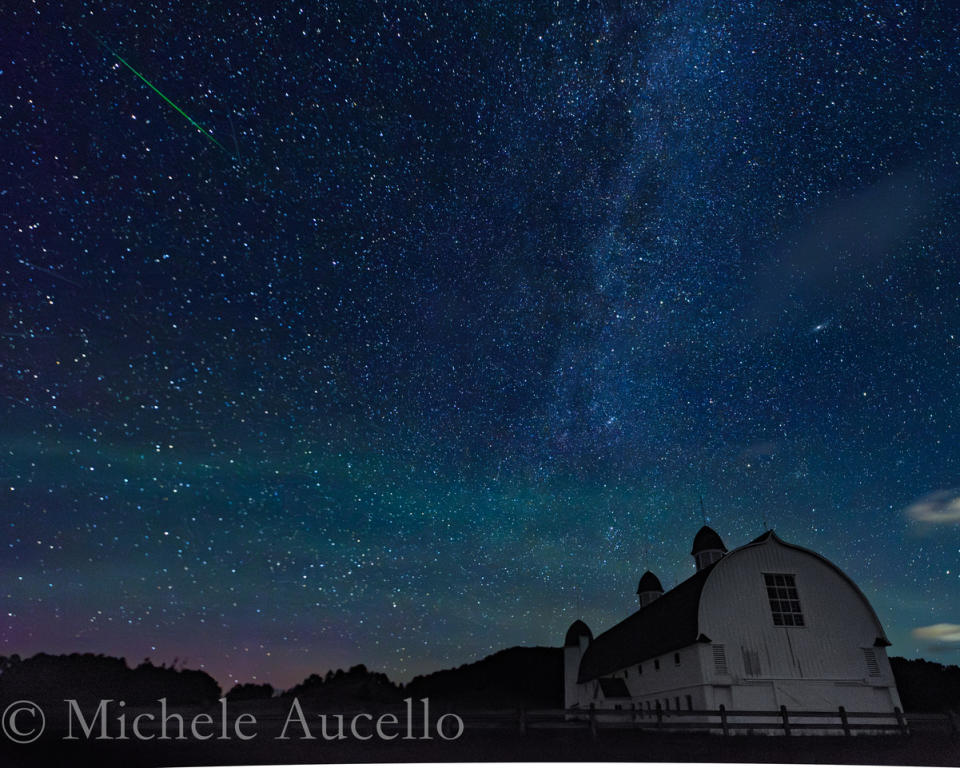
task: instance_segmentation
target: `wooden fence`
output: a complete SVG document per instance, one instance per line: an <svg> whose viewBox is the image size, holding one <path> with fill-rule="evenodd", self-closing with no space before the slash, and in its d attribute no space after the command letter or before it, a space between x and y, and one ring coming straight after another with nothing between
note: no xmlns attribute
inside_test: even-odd
<svg viewBox="0 0 960 768"><path fill-rule="evenodd" d="M508 729L520 732L575 729L587 731L596 738L601 731L628 730L657 731L703 731L727 736L749 734L808 735L817 732L829 735L883 734L906 735L912 732L947 732L956 740L960 740L960 716L956 712L938 713L903 713L898 707L892 712L870 712L848 711L842 706L835 710L809 711L790 710L784 705L778 710L728 710L722 705L716 710L612 709L526 710L465 712L460 714L467 731Z"/></svg>
<svg viewBox="0 0 960 768"><path fill-rule="evenodd" d="M714 710L643 709L635 707L607 709L460 710L454 707L445 711L460 718L466 734L482 732L523 735L564 731L579 731L588 737L601 738L604 732L669 733L705 733L732 737L754 734L789 736L819 734L851 737L858 735L882 735L903 736L925 734L947 735L954 742L960 741L960 715L955 711L940 713L903 713L898 707L891 712L847 711L843 706L833 710L809 711L791 710L784 706L777 710L732 710L722 706ZM349 711L332 715L341 721L330 726L332 730L344 729L343 723L362 716L364 730L369 732L371 722L386 714L393 716L382 728L394 736L409 731L415 738L438 733L439 721L431 726L425 710L423 716L385 710L372 713ZM291 726L296 739L302 727L296 716L289 726L292 709L285 699L244 702L256 721L279 733ZM187 719L207 710L199 707L174 707L170 710ZM144 726L145 732L160 727L159 719L155 717ZM319 727L314 717L322 712L310 713L308 722L311 730ZM130 708L125 711L129 718L139 711L157 713L148 707L141 710ZM456 730L451 719L446 727L448 733Z"/></svg>

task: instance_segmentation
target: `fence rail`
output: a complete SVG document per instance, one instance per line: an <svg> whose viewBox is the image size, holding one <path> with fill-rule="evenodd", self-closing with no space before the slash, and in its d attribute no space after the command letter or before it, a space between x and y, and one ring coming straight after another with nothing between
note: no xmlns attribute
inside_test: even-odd
<svg viewBox="0 0 960 768"><path fill-rule="evenodd" d="M890 712L847 711L843 706L833 710L792 710L783 705L777 710L729 710L722 705L716 710L682 710L626 708L614 709L565 709L455 710L467 732L488 731L525 734L549 731L582 731L597 739L602 732L700 732L734 737L748 734L785 735L833 734L849 737L861 734L903 735L939 733L948 735L954 743L960 741L960 714L954 711L935 713L903 713L898 707ZM393 714L393 723L384 726L384 731L393 733L407 727L418 734L427 727L426 719L407 722L408 713L386 711L377 714ZM285 715L279 711L257 712L257 721L280 728L289 720L289 712ZM346 722L357 716L371 718L371 713L357 711L337 713Z"/></svg>
<svg viewBox="0 0 960 768"><path fill-rule="evenodd" d="M784 706L777 710L729 710L721 705L717 710L601 709L497 710L465 712L460 715L468 729L508 729L526 733L532 730L588 729L595 738L603 730L704 731L728 736L751 733L794 735L816 732L834 732L838 735L851 736L858 734L894 734L907 735L912 732L947 732L955 740L960 740L960 716L956 712L936 713L904 713L898 708L890 712L872 712L848 711L844 708L811 711L791 710Z"/></svg>

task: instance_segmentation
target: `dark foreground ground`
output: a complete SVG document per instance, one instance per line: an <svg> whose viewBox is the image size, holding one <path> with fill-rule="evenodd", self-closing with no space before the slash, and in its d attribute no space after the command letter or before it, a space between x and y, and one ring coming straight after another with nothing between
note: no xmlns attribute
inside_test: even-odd
<svg viewBox="0 0 960 768"><path fill-rule="evenodd" d="M351 739L341 742L278 740L264 736L250 742L65 742L51 738L22 746L0 743L0 765L7 767L59 765L131 766L214 765L274 763L457 762L488 761L620 761L856 764L938 766L960 766L960 744L945 733L871 737L745 736L727 737L688 733L604 732L595 740L583 732L503 733L472 733L468 730L458 741L358 741Z"/></svg>

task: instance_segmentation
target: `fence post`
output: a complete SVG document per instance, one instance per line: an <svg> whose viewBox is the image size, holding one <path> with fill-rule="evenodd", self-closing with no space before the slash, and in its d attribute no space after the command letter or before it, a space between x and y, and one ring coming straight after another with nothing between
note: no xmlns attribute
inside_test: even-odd
<svg viewBox="0 0 960 768"><path fill-rule="evenodd" d="M851 731L848 720L847 713L844 706L841 705L839 708L839 713L845 736L851 736Z"/></svg>
<svg viewBox="0 0 960 768"><path fill-rule="evenodd" d="M519 721L520 733L525 736L527 732L527 728L526 715L525 708L521 707L519 713Z"/></svg>
<svg viewBox="0 0 960 768"><path fill-rule="evenodd" d="M658 728L662 727L663 718L663 714L660 702L658 699L656 703L656 708L657 726Z"/></svg>
<svg viewBox="0 0 960 768"><path fill-rule="evenodd" d="M726 710L725 705L720 704L719 711L723 735L728 737L729 733Z"/></svg>
<svg viewBox="0 0 960 768"><path fill-rule="evenodd" d="M780 710L783 726L785 736L790 736L791 732L786 705L781 705Z"/></svg>
<svg viewBox="0 0 960 768"><path fill-rule="evenodd" d="M951 741L957 741L960 736L960 716L955 710L949 710L947 713L950 721L952 733L951 734Z"/></svg>
<svg viewBox="0 0 960 768"><path fill-rule="evenodd" d="M591 703L590 708L590 725L591 735L593 739L596 739L598 734L595 708L593 703Z"/></svg>
<svg viewBox="0 0 960 768"><path fill-rule="evenodd" d="M907 735L907 725L902 711L899 707L895 707L894 711L896 716L897 722L899 726L902 735Z"/></svg>

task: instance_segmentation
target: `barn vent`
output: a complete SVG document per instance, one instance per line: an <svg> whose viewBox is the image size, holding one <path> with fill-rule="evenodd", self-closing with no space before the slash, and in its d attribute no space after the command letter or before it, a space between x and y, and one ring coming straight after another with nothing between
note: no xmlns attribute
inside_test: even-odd
<svg viewBox="0 0 960 768"><path fill-rule="evenodd" d="M868 671L870 676L880 676L880 668L875 649L871 648L862 648L863 651Z"/></svg>
<svg viewBox="0 0 960 768"><path fill-rule="evenodd" d="M721 644L714 644L712 648L715 672L717 674L724 675L728 674L728 668L725 650L725 646Z"/></svg>

